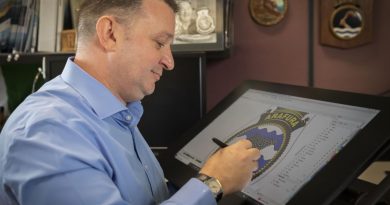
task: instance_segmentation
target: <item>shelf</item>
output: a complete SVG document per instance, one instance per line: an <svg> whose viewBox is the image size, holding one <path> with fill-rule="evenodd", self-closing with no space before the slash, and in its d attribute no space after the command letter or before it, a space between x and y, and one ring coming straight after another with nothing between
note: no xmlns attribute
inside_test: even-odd
<svg viewBox="0 0 390 205"><path fill-rule="evenodd" d="M42 52L38 52L36 53L18 53L14 54L8 53L0 53L0 65L5 64L34 64L41 63L44 56L61 55L74 55L74 53L72 52L53 52L55 53L47 52L48 53Z"/></svg>
<svg viewBox="0 0 390 205"><path fill-rule="evenodd" d="M36 53L19 53L15 54L7 53L0 53L0 65L9 64L38 64L42 63L42 58L46 56L62 56L60 55L71 56L76 54L73 52L38 52ZM182 51L180 52L173 52L173 56L183 56L200 55L204 55L205 53L206 52L186 51Z"/></svg>

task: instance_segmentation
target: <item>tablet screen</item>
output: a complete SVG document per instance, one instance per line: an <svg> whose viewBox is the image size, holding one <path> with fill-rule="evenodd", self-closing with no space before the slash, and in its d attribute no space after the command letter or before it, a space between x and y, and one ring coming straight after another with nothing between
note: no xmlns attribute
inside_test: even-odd
<svg viewBox="0 0 390 205"><path fill-rule="evenodd" d="M202 130L175 155L176 159L191 167L200 168L203 164L218 148L210 139L214 137L226 143L231 144L242 138L250 140L255 147L261 150L261 156L258 162L259 168L254 173L252 181L243 191L245 195L263 204L286 204L303 185L307 182L364 127L378 114L380 110L334 103L252 89L248 89L224 111Z"/></svg>

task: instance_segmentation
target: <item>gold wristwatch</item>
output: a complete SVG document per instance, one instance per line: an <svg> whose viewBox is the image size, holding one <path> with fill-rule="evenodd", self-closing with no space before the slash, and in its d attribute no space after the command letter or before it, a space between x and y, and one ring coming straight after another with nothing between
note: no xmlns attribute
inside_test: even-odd
<svg viewBox="0 0 390 205"><path fill-rule="evenodd" d="M217 202L221 199L223 195L223 191L221 183L216 178L200 173L195 177L198 179L208 186Z"/></svg>

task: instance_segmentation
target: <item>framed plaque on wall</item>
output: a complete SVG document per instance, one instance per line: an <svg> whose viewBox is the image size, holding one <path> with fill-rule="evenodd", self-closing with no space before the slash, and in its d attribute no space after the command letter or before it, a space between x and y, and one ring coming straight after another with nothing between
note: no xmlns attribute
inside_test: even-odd
<svg viewBox="0 0 390 205"><path fill-rule="evenodd" d="M249 3L249 8L250 14L253 20L260 25L266 26L270 26L274 25L278 23L283 19L288 8L288 1L286 0L250 0Z"/></svg>
<svg viewBox="0 0 390 205"><path fill-rule="evenodd" d="M176 15L175 38L172 47L173 52L190 51L222 51L226 49L227 42L230 36L227 22L231 22L227 18L231 16L226 12L231 12L230 6L232 1L230 0L176 0L179 7L179 10Z"/></svg>
<svg viewBox="0 0 390 205"><path fill-rule="evenodd" d="M351 48L366 44L372 41L372 33L373 0L321 0L320 7L321 11L320 12L320 43L323 45L341 48Z"/></svg>

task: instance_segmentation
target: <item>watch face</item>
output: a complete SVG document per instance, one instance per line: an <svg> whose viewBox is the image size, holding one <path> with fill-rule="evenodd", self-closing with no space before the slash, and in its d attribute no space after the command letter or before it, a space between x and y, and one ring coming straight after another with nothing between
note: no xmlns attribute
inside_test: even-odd
<svg viewBox="0 0 390 205"><path fill-rule="evenodd" d="M209 188L211 191L217 202L222 198L223 192L221 185L215 178L211 178L207 180L206 179L205 183Z"/></svg>
<svg viewBox="0 0 390 205"><path fill-rule="evenodd" d="M208 183L209 187L213 193L218 194L216 193L220 192L221 188L218 182L214 180L209 180Z"/></svg>
<svg viewBox="0 0 390 205"><path fill-rule="evenodd" d="M199 174L197 177L200 181L204 182L211 177L208 176L203 174Z"/></svg>
<svg viewBox="0 0 390 205"><path fill-rule="evenodd" d="M217 179L213 178L201 173L200 172L196 178L198 179L208 186L210 190L215 198L217 202L222 198L223 194L222 186L221 185Z"/></svg>

